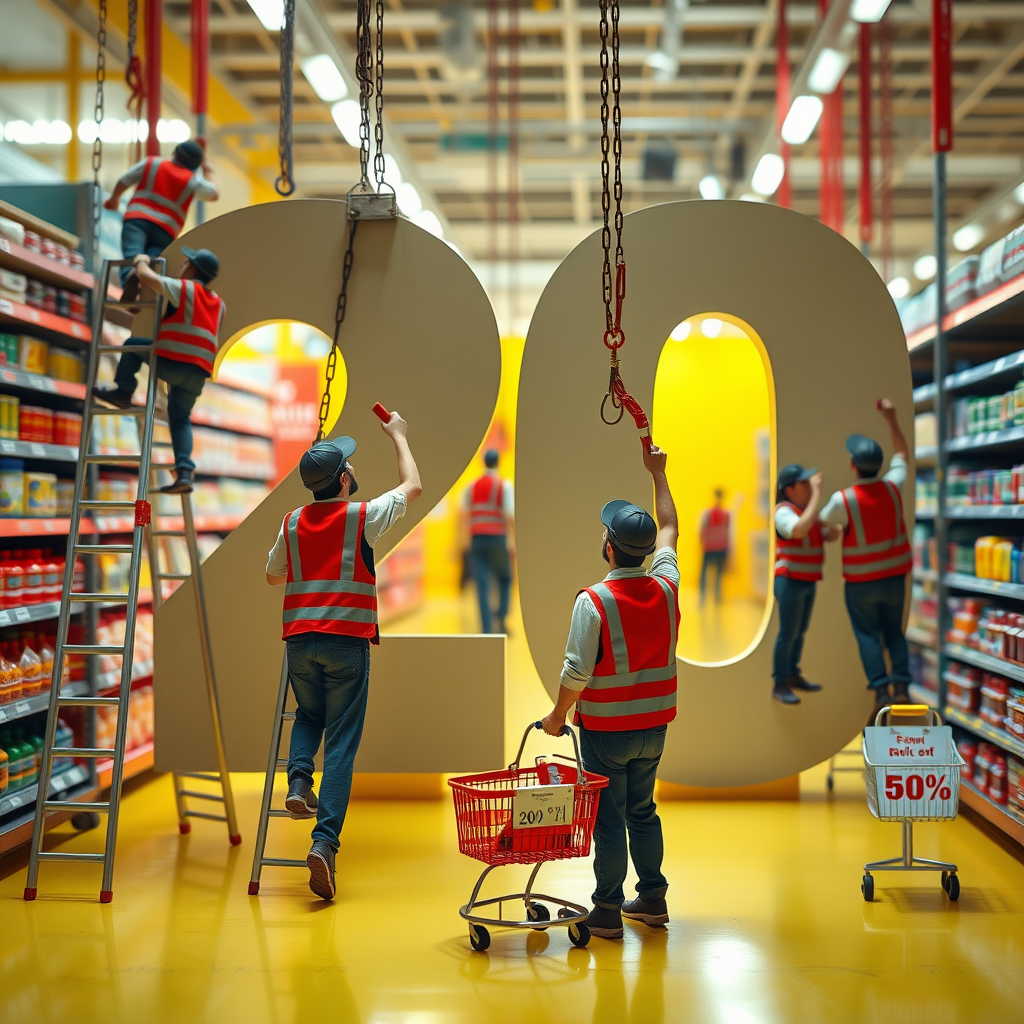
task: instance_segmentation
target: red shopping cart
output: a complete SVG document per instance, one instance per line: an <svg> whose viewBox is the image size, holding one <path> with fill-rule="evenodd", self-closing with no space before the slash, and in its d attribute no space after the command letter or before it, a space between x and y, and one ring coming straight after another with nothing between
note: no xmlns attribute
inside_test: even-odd
<svg viewBox="0 0 1024 1024"><path fill-rule="evenodd" d="M583 771L576 734L566 725L561 734L572 737L576 759L555 755L559 763L538 761L534 766L519 767L529 732L543 727L539 720L527 728L516 757L507 769L449 779L454 801L460 852L488 865L478 878L469 902L460 909L460 916L469 923L470 942L474 950L483 951L491 944L487 926L542 930L552 926L566 927L572 944L581 948L589 944L590 932L585 923L589 911L581 905L533 891L537 876L543 862L589 856L601 788L608 786L608 778ZM494 868L509 864L534 864L524 892L483 899L478 899L485 879ZM522 900L527 918L522 920L503 917L503 904ZM478 909L498 904L498 918L479 916ZM552 920L549 904L558 908L556 920Z"/></svg>

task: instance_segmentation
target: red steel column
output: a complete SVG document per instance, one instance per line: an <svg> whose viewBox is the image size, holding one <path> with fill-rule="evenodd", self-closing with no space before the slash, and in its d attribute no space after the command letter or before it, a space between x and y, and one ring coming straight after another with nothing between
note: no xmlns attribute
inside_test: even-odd
<svg viewBox="0 0 1024 1024"><path fill-rule="evenodd" d="M208 96L208 65L209 55L208 0L191 0L191 31L190 35L191 53L191 89L192 111L197 117L197 131L201 136L205 129L205 123L200 124L199 117L204 123L207 112Z"/></svg>
<svg viewBox="0 0 1024 1024"><path fill-rule="evenodd" d="M790 146L781 139L781 128L789 109L790 101L790 67L788 52L787 0L779 0L776 36L776 99L779 154L784 163L784 174L776 195L777 204L789 209L793 203L789 170Z"/></svg>
<svg viewBox="0 0 1024 1024"><path fill-rule="evenodd" d="M860 164L859 199L859 216L860 240L865 251L873 236L872 178L872 96L871 25L863 22L860 26L858 62L859 80Z"/></svg>
<svg viewBox="0 0 1024 1024"><path fill-rule="evenodd" d="M953 147L952 100L952 0L933 0L932 21L932 131L934 152L949 152Z"/></svg>
<svg viewBox="0 0 1024 1024"><path fill-rule="evenodd" d="M162 27L162 0L145 0L145 32L146 54L145 68L148 134L146 145L146 156L160 156L160 145L157 136L157 127L161 109L162 43L161 39Z"/></svg>

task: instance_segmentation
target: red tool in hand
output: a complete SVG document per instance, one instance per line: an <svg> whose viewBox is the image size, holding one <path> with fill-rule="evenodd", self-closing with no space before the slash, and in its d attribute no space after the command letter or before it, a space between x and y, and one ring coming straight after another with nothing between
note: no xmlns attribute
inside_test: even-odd
<svg viewBox="0 0 1024 1024"><path fill-rule="evenodd" d="M388 411L382 404L378 402L372 408L372 412L384 423L389 422L391 414Z"/></svg>

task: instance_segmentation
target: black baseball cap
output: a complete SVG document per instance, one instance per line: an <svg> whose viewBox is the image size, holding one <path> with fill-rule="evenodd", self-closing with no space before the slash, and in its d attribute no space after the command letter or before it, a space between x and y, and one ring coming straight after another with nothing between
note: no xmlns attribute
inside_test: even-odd
<svg viewBox="0 0 1024 1024"><path fill-rule="evenodd" d="M219 273L219 261L217 256L211 251L207 249L194 250L187 247L182 247L182 254L197 270L203 283L211 282Z"/></svg>
<svg viewBox="0 0 1024 1024"><path fill-rule="evenodd" d="M174 154L175 161L190 170L195 171L201 166L204 156L204 149L195 140L186 140L175 147Z"/></svg>
<svg viewBox="0 0 1024 1024"><path fill-rule="evenodd" d="M875 473L882 467L884 459L883 451L880 445L874 440L859 434L853 434L846 440L846 447L856 467L864 472Z"/></svg>
<svg viewBox="0 0 1024 1024"><path fill-rule="evenodd" d="M808 480L819 471L815 468L805 468L799 464L789 464L781 469L778 474L778 486L780 491L784 491L787 487L795 485L796 483Z"/></svg>
<svg viewBox="0 0 1024 1024"><path fill-rule="evenodd" d="M331 484L344 470L348 459L356 452L357 445L353 438L346 436L318 442L303 454L299 466L300 476L305 487L314 492L321 491Z"/></svg>
<svg viewBox="0 0 1024 1024"><path fill-rule="evenodd" d="M640 557L648 555L655 550L658 529L653 517L642 508L625 500L619 499L608 502L601 510L601 521L608 531L608 539L619 549L627 554Z"/></svg>

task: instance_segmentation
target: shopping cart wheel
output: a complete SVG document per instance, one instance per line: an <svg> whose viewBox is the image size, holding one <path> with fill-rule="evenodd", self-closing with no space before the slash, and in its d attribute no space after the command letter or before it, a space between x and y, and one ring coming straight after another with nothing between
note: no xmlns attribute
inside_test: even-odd
<svg viewBox="0 0 1024 1024"><path fill-rule="evenodd" d="M71 818L72 826L79 831L88 831L96 828L99 826L101 819L99 814L94 812L79 812Z"/></svg>
<svg viewBox="0 0 1024 1024"><path fill-rule="evenodd" d="M577 947L582 948L587 946L591 937L591 933L589 927L585 924L581 922L569 926L568 931L569 938L572 944Z"/></svg>
<svg viewBox="0 0 1024 1024"><path fill-rule="evenodd" d="M943 886L950 901L956 902L959 898L960 892L960 884L957 874L949 874Z"/></svg>
<svg viewBox="0 0 1024 1024"><path fill-rule="evenodd" d="M862 889L863 897L866 902L873 902L874 890L874 883L873 876L869 874L864 874L862 882Z"/></svg>
<svg viewBox="0 0 1024 1024"><path fill-rule="evenodd" d="M480 952L487 950L490 944L490 935L487 929L479 925L475 925L471 924L469 930L470 938L470 942L473 949Z"/></svg>
<svg viewBox="0 0 1024 1024"><path fill-rule="evenodd" d="M527 907L527 917L532 921L550 921L550 910L546 905L534 903ZM546 930L546 926L541 926L534 929L538 931L542 931Z"/></svg>

